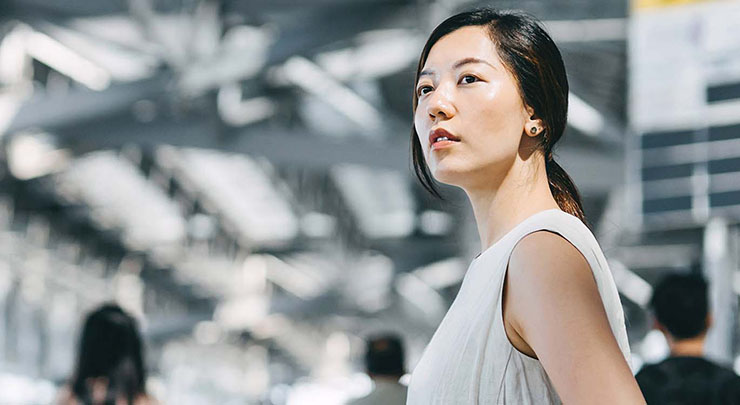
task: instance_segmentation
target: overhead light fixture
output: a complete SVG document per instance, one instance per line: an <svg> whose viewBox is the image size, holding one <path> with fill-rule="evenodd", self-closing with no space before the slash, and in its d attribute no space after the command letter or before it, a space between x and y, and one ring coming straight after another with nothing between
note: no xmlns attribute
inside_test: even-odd
<svg viewBox="0 0 740 405"><path fill-rule="evenodd" d="M320 98L328 103L337 110L366 130L371 131L379 130L382 114L372 105L356 93L345 86L313 62L303 57L294 56L287 60L280 70L289 82Z"/></svg>
<svg viewBox="0 0 740 405"><path fill-rule="evenodd" d="M445 212L436 210L424 210L419 216L419 227L422 232L428 235L440 236L447 234L451 231L453 224L453 219L451 215Z"/></svg>
<svg viewBox="0 0 740 405"><path fill-rule="evenodd" d="M177 204L166 195L164 190L144 177L139 168L129 161L110 151L101 151L88 154L71 162L70 166L55 177L57 190L63 198L88 205L91 210L91 215L100 225L122 229L124 242L135 250L153 250L158 247L177 246L185 237L187 224Z"/></svg>
<svg viewBox="0 0 740 405"><path fill-rule="evenodd" d="M266 276L268 280L299 298L305 300L309 300L318 297L328 289L328 281L321 270L310 267L312 266L305 261L293 259L290 263L273 256L264 256L268 259Z"/></svg>
<svg viewBox="0 0 740 405"><path fill-rule="evenodd" d="M99 91L103 90L109 86L112 78L108 72L80 55L76 52L54 39L41 32L31 31L26 34L26 51L30 56L55 70L86 86L91 89Z"/></svg>
<svg viewBox="0 0 740 405"><path fill-rule="evenodd" d="M222 300L217 307L214 316L215 321L224 328L230 330L241 330L248 329L260 323L267 315L269 311L270 303L266 296L253 294L241 297L233 297Z"/></svg>
<svg viewBox="0 0 740 405"><path fill-rule="evenodd" d="M343 275L343 286L342 293L345 300L352 303L368 313L377 312L386 308L391 304L390 294L393 284L395 274L393 261L388 257L381 254L367 252L359 257L351 259L353 264Z"/></svg>
<svg viewBox="0 0 740 405"><path fill-rule="evenodd" d="M151 77L161 62L154 52L134 49L128 46L116 44L104 39L106 31L114 32L119 36L130 35L122 33L130 28L125 25L125 21L120 18L113 17L97 23L91 23L87 27L90 33L81 32L70 28L49 23L45 23L39 27L56 41L81 57L107 72L111 79L121 81L136 81Z"/></svg>
<svg viewBox="0 0 740 405"><path fill-rule="evenodd" d="M629 299L643 308L647 308L653 289L651 285L624 265L621 261L610 259L608 262L613 274L615 283L622 294Z"/></svg>
<svg viewBox="0 0 740 405"><path fill-rule="evenodd" d="M425 315L430 322L436 323L443 317L446 310L444 298L435 290L413 274L407 273L398 277L395 283L395 287L399 294L412 304Z"/></svg>
<svg viewBox="0 0 740 405"><path fill-rule="evenodd" d="M240 83L232 83L220 87L217 96L217 108L220 116L226 124L233 126L243 126L264 120L274 115L277 110L277 104L268 97L256 97L244 100Z"/></svg>
<svg viewBox="0 0 740 405"><path fill-rule="evenodd" d="M602 134L605 126L605 121L603 116L599 111L571 92L569 92L569 97L568 101L569 105L568 123L580 131L587 135L596 137Z"/></svg>
<svg viewBox="0 0 740 405"><path fill-rule="evenodd" d="M334 235L337 225L337 218L328 214L312 211L314 212L309 212L302 216L300 222L301 231L305 235L312 238L328 238Z"/></svg>
<svg viewBox="0 0 740 405"><path fill-rule="evenodd" d="M432 263L424 266L413 271L414 274L427 285L438 290L447 287L457 284L463 279L466 270L466 266L462 259L454 257Z"/></svg>
<svg viewBox="0 0 740 405"><path fill-rule="evenodd" d="M8 165L12 175L16 178L23 180L27 180L57 172L65 168L69 161L70 157L68 151L58 149L52 136L46 133L22 133L12 136L7 147L8 159Z"/></svg>
<svg viewBox="0 0 740 405"><path fill-rule="evenodd" d="M423 39L413 31L405 29L371 30L358 35L359 46L339 50L321 53L315 57L316 62L327 72L340 81L346 81L350 79L362 80L373 79L390 75L403 70L411 65L416 61L418 50L423 44ZM378 55L384 55L380 59Z"/></svg>
<svg viewBox="0 0 740 405"><path fill-rule="evenodd" d="M279 247L291 242L299 233L299 221L289 202L266 170L265 166L245 155L193 148L181 149L173 147L160 147L157 152L157 160L184 184L185 188L193 190L211 212L223 218L224 225L234 229L236 238L245 245L268 246Z"/></svg>
<svg viewBox="0 0 740 405"><path fill-rule="evenodd" d="M413 232L416 220L415 211L415 202L411 193L407 179L399 172L391 170L373 169L356 165L340 165L332 168L330 173L344 200L350 209L362 232L369 238L395 238L408 236Z"/></svg>
<svg viewBox="0 0 740 405"><path fill-rule="evenodd" d="M253 77L261 71L267 62L268 53L273 40L273 34L266 28L240 25L231 28L224 35L219 47L210 55L185 66L179 79L178 86L183 93L189 95L199 95L211 89L230 83L236 82Z"/></svg>

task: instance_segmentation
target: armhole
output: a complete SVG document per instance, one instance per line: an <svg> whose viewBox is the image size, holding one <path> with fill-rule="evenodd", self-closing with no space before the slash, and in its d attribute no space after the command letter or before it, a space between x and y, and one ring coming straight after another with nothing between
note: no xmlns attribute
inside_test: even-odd
<svg viewBox="0 0 740 405"><path fill-rule="evenodd" d="M520 357L530 361L539 363L539 359L522 352L513 345L506 330L503 307L504 305L504 294L509 267L510 259L517 245L526 237L534 233L542 231L552 233L561 237L568 243L572 245L584 259L589 267L603 306L605 306L601 293L598 288L598 282L591 264L588 259L580 249L569 239L560 232L550 228L538 228L528 231L518 238L511 248L506 256L505 261L504 273L502 277L502 284L498 293L498 301L497 310L499 314L500 322L497 322L498 326L503 334L510 349L519 354Z"/></svg>

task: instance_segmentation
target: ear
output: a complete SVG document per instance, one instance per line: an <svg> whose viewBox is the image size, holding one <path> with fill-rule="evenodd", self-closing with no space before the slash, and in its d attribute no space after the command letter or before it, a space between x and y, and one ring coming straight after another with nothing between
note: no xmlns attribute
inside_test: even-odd
<svg viewBox="0 0 740 405"><path fill-rule="evenodd" d="M535 137L540 135L544 129L543 121L537 117L533 109L529 106L525 106L527 117L525 122L524 129L525 134L531 137Z"/></svg>

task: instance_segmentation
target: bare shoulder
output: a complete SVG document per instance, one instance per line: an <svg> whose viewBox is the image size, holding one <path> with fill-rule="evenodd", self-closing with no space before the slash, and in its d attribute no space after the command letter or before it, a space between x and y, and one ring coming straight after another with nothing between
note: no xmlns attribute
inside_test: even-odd
<svg viewBox="0 0 740 405"><path fill-rule="evenodd" d="M562 283L571 283L575 281L579 281L587 283L591 282L595 283L593 279L593 274L587 261L578 249L562 236L556 233L542 230L530 234L521 239L513 250L509 264L510 269L509 276L514 278L521 277L528 278L533 277L537 280Z"/></svg>
<svg viewBox="0 0 740 405"><path fill-rule="evenodd" d="M591 269L585 257L567 240L558 234L546 231L539 231L524 237L513 250L505 284L504 315L507 334L518 349L525 349L526 355L531 351L540 361L564 403L574 404L609 403L620 404L645 403L635 380L613 333Z"/></svg>
<svg viewBox="0 0 740 405"><path fill-rule="evenodd" d="M571 314L582 313L585 307L597 312L591 315L604 319L600 323L608 328L603 306L594 277L589 264L580 251L561 235L547 231L538 231L524 237L515 247L510 258L506 282L506 301L508 322L523 338L536 332L544 324L537 319L542 316L562 319L564 313Z"/></svg>

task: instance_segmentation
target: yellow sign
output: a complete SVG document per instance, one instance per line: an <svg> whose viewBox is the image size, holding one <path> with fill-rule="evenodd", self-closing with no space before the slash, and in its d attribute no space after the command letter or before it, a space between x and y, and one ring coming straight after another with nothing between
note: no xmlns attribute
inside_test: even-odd
<svg viewBox="0 0 740 405"><path fill-rule="evenodd" d="M632 0L632 8L638 10L661 8L668 7L684 5L704 3L712 2L717 0Z"/></svg>

